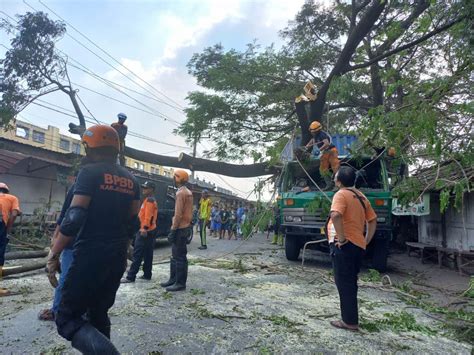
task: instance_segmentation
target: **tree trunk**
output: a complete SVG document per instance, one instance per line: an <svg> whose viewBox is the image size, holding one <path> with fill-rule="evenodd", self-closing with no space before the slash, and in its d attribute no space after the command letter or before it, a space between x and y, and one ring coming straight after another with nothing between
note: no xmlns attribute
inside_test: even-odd
<svg viewBox="0 0 474 355"><path fill-rule="evenodd" d="M48 252L44 250L39 250L37 251L20 251L10 252L5 254L5 260L25 259L29 259L46 257L48 254Z"/></svg>
<svg viewBox="0 0 474 355"><path fill-rule="evenodd" d="M318 92L317 99L311 103L311 121L317 120L321 120L325 106L327 93L334 78L343 74L350 70L350 61L360 43L369 32L379 17L386 5L386 1L373 0L372 3L365 13L361 18L359 22L353 29L349 35L340 55L339 56L331 72Z"/></svg>
<svg viewBox="0 0 474 355"><path fill-rule="evenodd" d="M271 166L267 163L261 163L245 165L239 164L232 164L216 161L198 158L193 158L192 156L182 153L179 158L160 155L144 151L142 151L129 147L125 147L125 155L130 158L158 165L167 166L192 170L209 172L234 177L253 177L277 173L278 169L277 167Z"/></svg>
<svg viewBox="0 0 474 355"><path fill-rule="evenodd" d="M35 263L26 265L14 266L5 267L4 266L2 275L4 276L8 276L21 273L32 271L44 268L46 265L46 261L44 260L45 261L40 261Z"/></svg>

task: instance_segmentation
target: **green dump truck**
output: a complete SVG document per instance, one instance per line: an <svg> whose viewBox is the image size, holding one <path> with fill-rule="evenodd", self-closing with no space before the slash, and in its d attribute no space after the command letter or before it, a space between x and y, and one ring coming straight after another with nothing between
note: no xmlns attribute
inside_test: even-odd
<svg viewBox="0 0 474 355"><path fill-rule="evenodd" d="M306 242L326 239L323 229L330 209L330 204L328 197L331 201L335 192L329 191L325 193L328 198L319 190L315 187L308 175L320 186L324 186L324 182L319 173L319 160L312 160L304 165L306 173L297 161L290 161L285 163L279 183L280 194L278 202L280 211L281 227L286 238L285 247L286 256L288 260L297 260L303 247ZM372 261L372 268L382 272L386 270L389 246L392 235L391 213L392 199L389 184L386 161L382 157L374 160L370 157L364 157L356 159L348 157L340 157L342 164L348 164L359 170L356 187L367 196L377 214L377 231L367 250L367 255ZM312 244L312 247L324 251L330 251L327 242Z"/></svg>

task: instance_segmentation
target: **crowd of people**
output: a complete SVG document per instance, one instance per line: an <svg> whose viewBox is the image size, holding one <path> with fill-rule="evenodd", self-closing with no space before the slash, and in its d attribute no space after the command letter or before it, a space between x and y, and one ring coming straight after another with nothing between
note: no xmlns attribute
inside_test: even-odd
<svg viewBox="0 0 474 355"><path fill-rule="evenodd" d="M209 230L209 235L215 239L242 239L244 235L243 227L250 209L244 207L242 203L236 204L229 204L216 202L212 202L208 190L203 190L198 206L194 211L194 220L200 236L201 246L198 248L202 250L207 249L207 230Z"/></svg>

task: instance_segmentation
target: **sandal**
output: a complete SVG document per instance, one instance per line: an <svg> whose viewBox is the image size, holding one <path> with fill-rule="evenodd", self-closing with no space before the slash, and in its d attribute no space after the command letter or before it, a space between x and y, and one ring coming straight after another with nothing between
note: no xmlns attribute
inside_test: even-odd
<svg viewBox="0 0 474 355"><path fill-rule="evenodd" d="M50 309L44 309L40 311L38 315L38 319L44 321L53 321L55 320L55 316L52 310Z"/></svg>
<svg viewBox="0 0 474 355"><path fill-rule="evenodd" d="M359 330L358 326L352 326L348 325L341 320L336 320L330 322L331 325L336 328L347 330L354 332L358 332Z"/></svg>

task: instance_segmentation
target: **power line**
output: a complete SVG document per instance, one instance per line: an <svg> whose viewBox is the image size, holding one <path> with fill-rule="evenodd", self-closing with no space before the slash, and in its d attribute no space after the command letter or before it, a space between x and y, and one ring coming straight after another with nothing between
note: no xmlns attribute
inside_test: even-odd
<svg viewBox="0 0 474 355"><path fill-rule="evenodd" d="M76 96L80 102L81 102L84 107L89 113L95 121L99 124L101 123L96 119L96 118L91 112L85 104L78 94L77 92L76 95Z"/></svg>
<svg viewBox="0 0 474 355"><path fill-rule="evenodd" d="M71 114L66 111L75 112L59 106L40 99L36 100L32 102L32 104L39 106L69 117L77 119L77 115ZM191 148L161 141L143 135L129 130L128 135L133 137L149 141L160 144L169 146L183 149L190 150ZM85 116L87 118L86 121L87 123L96 124L96 122L90 121L91 117ZM108 124L101 121L97 121L101 124ZM51 106L45 106L49 104Z"/></svg>
<svg viewBox="0 0 474 355"><path fill-rule="evenodd" d="M110 67L118 72L136 85L140 87L149 93L155 96L155 94L138 83L123 72L115 67L115 66L92 50L87 46L80 41L69 33L67 31L66 34L69 37L82 47L95 56ZM104 52L116 62L123 66L126 70L130 72L140 80L145 82L145 83L156 91L159 91L142 79L134 73L111 56L98 46L92 42L97 48ZM49 10L52 12L59 18L63 21L71 26L75 31L79 33L80 32L71 25L60 16L53 11ZM23 0L24 3L35 11L38 11L31 5L25 0ZM174 101L166 95L161 94L166 97L171 101ZM49 9L45 4L42 5ZM86 39L91 42L87 37ZM82 33L81 35L85 37Z"/></svg>
<svg viewBox="0 0 474 355"><path fill-rule="evenodd" d="M121 86L121 85L110 81L106 79L101 77L85 66L59 49L56 49L61 53L87 70L84 70L80 68L73 65L72 66L78 69L83 71L112 88L118 91L146 108L156 112L156 114L152 112L145 110L120 100L114 98L91 89L76 83L73 84L96 94L118 102L133 108L149 114L153 116L159 115L157 116L167 121L174 123L178 127L180 123L172 119L160 112L138 100L126 93L110 84L111 83L115 85ZM3 13L14 21L18 22L9 15L2 11L1 12ZM32 6L25 2L31 8L36 11ZM8 49L5 45L4 48ZM135 92L137 91L131 90Z"/></svg>
<svg viewBox="0 0 474 355"><path fill-rule="evenodd" d="M106 51L101 47L80 31L70 23L62 17L40 0L39 1L40 3L55 15L67 24L74 30L78 33L90 43L119 65L145 84L177 105L180 109L184 108L181 105L165 94L157 89L125 66Z"/></svg>
<svg viewBox="0 0 474 355"><path fill-rule="evenodd" d="M146 98L168 106L171 108L176 109L175 106L170 105L169 103L163 100L153 97L132 89L123 85L105 78L96 73L82 64L76 60L69 56L67 57L80 66L69 63L67 64L70 66L85 73L99 81L107 85L112 87L111 85L120 87L125 90L129 91ZM177 112L185 116L184 112L181 110L177 110ZM67 56L66 53L58 49L62 53Z"/></svg>

